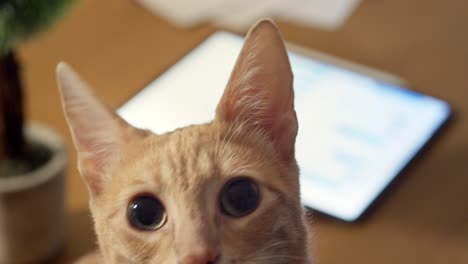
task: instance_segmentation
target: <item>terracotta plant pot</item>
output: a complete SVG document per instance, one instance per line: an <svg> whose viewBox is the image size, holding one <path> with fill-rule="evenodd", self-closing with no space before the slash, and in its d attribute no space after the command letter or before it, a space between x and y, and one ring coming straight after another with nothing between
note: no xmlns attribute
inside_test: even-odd
<svg viewBox="0 0 468 264"><path fill-rule="evenodd" d="M36 123L27 126L26 135L28 141L37 142L51 149L52 155L48 161L37 169L26 174L4 178L0 178L0 264L37 263L53 255L60 249L63 243L64 223L65 218L64 207L64 179L66 167L66 155L64 145L60 137L54 131Z"/></svg>

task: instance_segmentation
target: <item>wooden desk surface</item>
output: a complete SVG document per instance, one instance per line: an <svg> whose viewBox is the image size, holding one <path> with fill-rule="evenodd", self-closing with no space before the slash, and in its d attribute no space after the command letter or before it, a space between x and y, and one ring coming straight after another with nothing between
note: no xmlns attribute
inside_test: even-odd
<svg viewBox="0 0 468 264"><path fill-rule="evenodd" d="M468 25L468 1L387 0L377 1L364 0L357 10L343 28L335 32L324 32L317 29L279 23L284 36L289 41L391 72L406 79L414 89L448 100L456 110L456 117L452 125L421 159L404 174L393 189L366 220L355 224L344 224L319 215L314 218L314 252L320 264L349 263L468 263L468 35L465 30ZM59 60L65 60L75 66L79 71L111 105L116 106L133 94L215 30L208 25L189 30L178 29L126 0L82 0L53 30L23 45L19 50L23 62L24 76L28 97L28 111L30 118L48 123L65 136L69 147L70 169L67 185L67 199L68 220L66 244L60 256L48 263L69 263L94 246L94 239L87 207L87 192L76 171L75 155L61 111L54 76L54 67Z"/></svg>

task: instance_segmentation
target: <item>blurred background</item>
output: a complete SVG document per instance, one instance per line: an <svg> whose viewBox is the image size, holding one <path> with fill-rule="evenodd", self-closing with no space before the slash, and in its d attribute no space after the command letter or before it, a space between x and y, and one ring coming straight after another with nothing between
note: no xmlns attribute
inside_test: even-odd
<svg viewBox="0 0 468 264"><path fill-rule="evenodd" d="M69 263L95 247L95 239L89 214L87 191L76 170L76 157L61 109L55 79L55 65L62 60L71 63L110 105L116 107L120 105L214 32L221 29L243 34L250 25L260 17L271 16L275 19L286 41L395 74L408 82L410 88L448 101L456 113L450 125L415 164L409 168L372 213L360 222L349 224L316 214L311 223L314 232L312 250L320 263L468 263L468 36L465 32L468 25L468 2L455 0L441 1L432 0L292 1L237 1L227 1L75 0L55 17L53 26L44 32L23 39L24 31L10 43L6 41L8 34L5 20L1 20L5 12L5 1L0 1L0 41L4 50L0 65L6 67L7 54L15 53L23 89L26 120L36 120L54 129L64 137L69 166L65 179L65 244L57 256L44 263ZM10 73L2 75L1 82L14 76ZM8 101L0 101L5 106Z"/></svg>

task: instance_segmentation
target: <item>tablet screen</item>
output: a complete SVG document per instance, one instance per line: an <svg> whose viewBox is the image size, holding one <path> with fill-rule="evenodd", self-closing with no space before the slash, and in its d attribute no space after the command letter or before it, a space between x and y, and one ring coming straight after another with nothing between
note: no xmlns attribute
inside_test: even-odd
<svg viewBox="0 0 468 264"><path fill-rule="evenodd" d="M294 75L295 105L299 122L299 130L296 146L296 155L301 171L301 192L303 205L347 221L356 220L450 116L450 108L448 104L438 99L402 88L334 65L326 63L289 51L291 64ZM187 125L208 122L214 118L215 108L220 99L243 43L243 38L229 33L221 32L214 34L121 107L118 112L123 118L136 127L149 129L157 133L164 133Z"/></svg>

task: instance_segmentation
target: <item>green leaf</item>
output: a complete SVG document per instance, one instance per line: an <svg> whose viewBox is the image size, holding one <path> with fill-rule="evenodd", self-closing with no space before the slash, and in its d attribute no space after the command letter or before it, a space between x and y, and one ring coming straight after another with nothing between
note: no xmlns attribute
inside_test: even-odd
<svg viewBox="0 0 468 264"><path fill-rule="evenodd" d="M3 55L15 47L19 42L27 39L35 34L48 28L59 17L63 14L66 9L73 0L0 0L0 51Z"/></svg>

